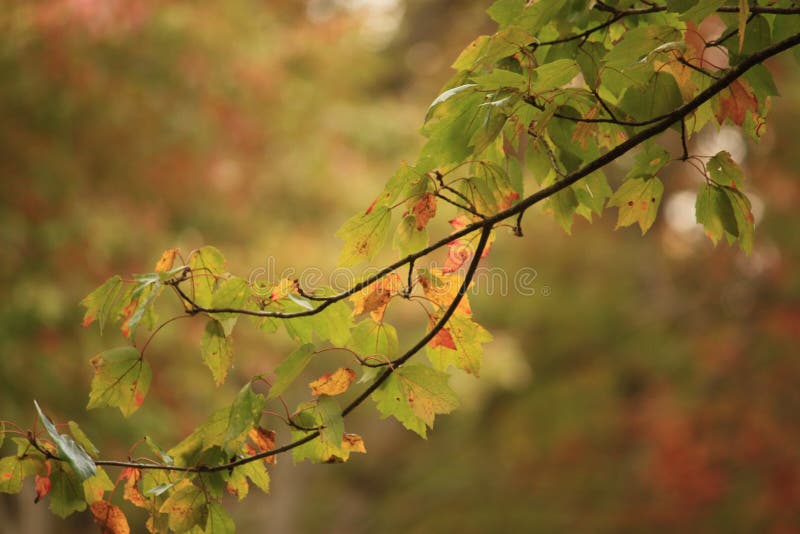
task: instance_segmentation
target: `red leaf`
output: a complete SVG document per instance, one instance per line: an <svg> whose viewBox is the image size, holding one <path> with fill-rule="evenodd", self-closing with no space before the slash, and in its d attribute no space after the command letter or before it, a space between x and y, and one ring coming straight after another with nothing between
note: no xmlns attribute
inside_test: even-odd
<svg viewBox="0 0 800 534"><path fill-rule="evenodd" d="M48 494L51 488L51 482L50 478L46 476L44 477L37 475L35 478L35 486L36 496L33 502L37 503L44 497Z"/></svg>
<svg viewBox="0 0 800 534"><path fill-rule="evenodd" d="M124 480L126 481L124 489L124 498L136 506L142 508L148 508L149 502L140 491L137 484L141 477L141 472L139 468L124 468L119 477L120 481Z"/></svg>
<svg viewBox="0 0 800 534"><path fill-rule="evenodd" d="M719 108L716 110L715 115L719 124L723 124L726 118L730 119L733 123L740 126L744 123L747 111L749 110L756 114L758 107L758 101L756 97L750 90L745 81L735 80L728 88L725 92L721 93L719 101Z"/></svg>
<svg viewBox="0 0 800 534"><path fill-rule="evenodd" d="M276 438L276 433L271 430L267 430L259 426L250 430L248 435L251 441L255 444L254 453L265 452L269 451L275 448ZM264 462L271 464L276 464L276 455L265 457Z"/></svg>
<svg viewBox="0 0 800 534"><path fill-rule="evenodd" d="M447 328L443 328L438 331L434 337L430 340L428 344L430 348L434 348L440 346L453 350L457 350L455 342L451 334Z"/></svg>

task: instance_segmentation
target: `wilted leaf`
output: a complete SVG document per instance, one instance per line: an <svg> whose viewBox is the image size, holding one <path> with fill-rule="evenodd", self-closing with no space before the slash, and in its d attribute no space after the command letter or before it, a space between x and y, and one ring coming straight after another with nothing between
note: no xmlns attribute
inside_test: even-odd
<svg viewBox="0 0 800 534"><path fill-rule="evenodd" d="M125 481L124 492L123 497L136 506L145 509L149 508L149 503L139 489L138 484L141 478L141 473L140 469L127 467L123 469L119 477L120 481Z"/></svg>
<svg viewBox="0 0 800 534"><path fill-rule="evenodd" d="M725 119L729 119L734 124L740 126L744 125L747 110L757 114L758 108L758 101L756 97L750 89L746 81L742 80L735 80L725 90L720 93L718 100L718 104L715 109L715 115L717 120L720 125L724 124Z"/></svg>
<svg viewBox="0 0 800 534"><path fill-rule="evenodd" d="M90 509L96 524L98 524L103 534L130 534L130 529L127 519L121 509L114 505L106 501L98 501L91 504Z"/></svg>
<svg viewBox="0 0 800 534"><path fill-rule="evenodd" d="M436 212L436 196L432 193L426 193L413 204L412 211L416 221L416 230L419 231L423 230L427 225L429 220L435 216Z"/></svg>

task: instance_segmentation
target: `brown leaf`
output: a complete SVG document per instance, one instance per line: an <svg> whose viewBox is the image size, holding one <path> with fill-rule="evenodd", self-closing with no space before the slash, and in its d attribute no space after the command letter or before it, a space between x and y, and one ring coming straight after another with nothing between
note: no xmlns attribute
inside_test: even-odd
<svg viewBox="0 0 800 534"><path fill-rule="evenodd" d="M719 124L722 125L727 117L735 124L740 126L744 123L746 116L746 112L749 110L756 114L758 107L758 101L756 97L752 92L746 82L741 80L735 80L724 92L720 94L718 109L715 110L715 115Z"/></svg>
<svg viewBox="0 0 800 534"><path fill-rule="evenodd" d="M332 373L328 373L309 384L312 395L316 396L324 394L327 395L337 395L345 392L356 378L356 373L352 370L348 368L340 368Z"/></svg>
<svg viewBox="0 0 800 534"><path fill-rule="evenodd" d="M173 267L174 261L176 256L179 252L179 248L171 248L164 251L161 257L156 264L154 268L155 272L165 272L169 270Z"/></svg>
<svg viewBox="0 0 800 534"><path fill-rule="evenodd" d="M430 219L434 217L436 213L436 196L432 193L426 193L413 205L412 212L416 220L416 230L419 231L423 230L427 225Z"/></svg>
<svg viewBox="0 0 800 534"><path fill-rule="evenodd" d="M90 509L94 517L94 521L100 526L103 534L130 534L130 529L127 520L121 509L106 501L98 501L91 504Z"/></svg>
<svg viewBox="0 0 800 534"><path fill-rule="evenodd" d="M364 444L363 439L360 435L352 433L346 433L343 435L342 446L346 448L351 452L355 452L366 453L365 445Z"/></svg>

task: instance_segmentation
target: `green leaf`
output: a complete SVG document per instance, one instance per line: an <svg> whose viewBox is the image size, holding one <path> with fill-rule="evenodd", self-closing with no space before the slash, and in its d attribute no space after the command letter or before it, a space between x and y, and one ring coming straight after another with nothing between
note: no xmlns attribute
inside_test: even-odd
<svg viewBox="0 0 800 534"><path fill-rule="evenodd" d="M619 207L618 219L616 228L625 227L635 223L639 224L643 235L652 225L656 217L663 193L663 185L658 178L654 177L646 180L638 178L625 181L610 199L609 206Z"/></svg>
<svg viewBox="0 0 800 534"><path fill-rule="evenodd" d="M470 85L474 86L475 84L479 85L482 90L496 90L502 88L510 88L517 89L521 91L526 90L528 86L528 78L518 73L498 68L487 74L472 76L471 78L475 83Z"/></svg>
<svg viewBox="0 0 800 534"><path fill-rule="evenodd" d="M217 309L229 308L236 309L243 309L252 295L249 285L246 280L236 276L232 276L221 283L212 296L212 300L211 307ZM234 313L216 313L211 316L219 321L223 328L226 337L230 336L238 318L238 315Z"/></svg>
<svg viewBox="0 0 800 534"><path fill-rule="evenodd" d="M672 5L671 11L681 11L680 19L701 23L705 18L713 13L726 2L723 0L704 0L700 2L693 0L688 1L684 0L674 1L676 0L667 1L668 6ZM692 7L685 11L687 5Z"/></svg>
<svg viewBox="0 0 800 534"><path fill-rule="evenodd" d="M340 448L343 437L344 431L344 422L341 414L341 410L337 402L332 396L322 395L317 399L316 413L318 417L320 426L320 440L330 446Z"/></svg>
<svg viewBox="0 0 800 534"><path fill-rule="evenodd" d="M578 206L578 201L572 188L566 188L549 197L544 204L544 208L552 211L556 221L564 230L567 234L571 234L571 228L573 221L573 217Z"/></svg>
<svg viewBox="0 0 800 534"><path fill-rule="evenodd" d="M427 228L417 229L416 216L410 215L403 218L394 235L393 242L393 247L398 251L400 256L403 257L423 249L428 245L428 235Z"/></svg>
<svg viewBox="0 0 800 534"><path fill-rule="evenodd" d="M399 354L399 343L396 329L388 323L377 323L371 319L365 319L356 325L352 331L350 338L345 345L369 363L380 363L390 360ZM360 382L364 381L363 376Z"/></svg>
<svg viewBox="0 0 800 534"><path fill-rule="evenodd" d="M472 83L468 84L464 84L447 90L441 93L430 105L426 113L425 121L429 120L437 106L445 102L454 96L464 91L477 87L478 83Z"/></svg>
<svg viewBox="0 0 800 534"><path fill-rule="evenodd" d="M97 467L97 474L83 482L84 497L87 503L92 503L103 499L104 493L113 490L115 485L110 479L105 471L101 467Z"/></svg>
<svg viewBox="0 0 800 534"><path fill-rule="evenodd" d="M64 518L75 512L86 510L87 505L84 490L81 479L68 465L61 462L54 462L50 473L51 489L48 495L50 499L49 509L59 517Z"/></svg>
<svg viewBox="0 0 800 534"><path fill-rule="evenodd" d="M633 164L624 179L628 180L636 178L643 178L648 179L656 175L663 167L669 163L671 158L670 153L660 146L654 143L645 143L636 154Z"/></svg>
<svg viewBox="0 0 800 534"><path fill-rule="evenodd" d="M643 60L647 60L648 55L655 49L667 42L682 41L682 36L678 30L670 26L652 24L625 30L622 41L615 43L605 58L605 64L613 69L627 70Z"/></svg>
<svg viewBox="0 0 800 534"><path fill-rule="evenodd" d="M522 13L526 4L526 0L498 0L491 5L486 11L489 16L498 23L501 27L506 26L518 20Z"/></svg>
<svg viewBox="0 0 800 534"><path fill-rule="evenodd" d="M752 251L754 231L754 218L750 201L742 192L727 187L723 190L730 200L737 226L738 234L738 242L740 247L748 256Z"/></svg>
<svg viewBox="0 0 800 534"><path fill-rule="evenodd" d="M383 417L393 416L407 428L425 438L427 427L433 428L435 414L448 414L459 405L458 398L448 384L448 374L419 364L407 364L395 370L385 382L373 393L372 397Z"/></svg>
<svg viewBox="0 0 800 534"><path fill-rule="evenodd" d="M95 374L92 380L89 401L87 408L91 409L103 406L114 406L119 408L123 415L127 417L137 410L142 403L149 388L151 380L151 370L149 365L143 358L137 349L127 346L108 350L92 358L91 363L94 368Z"/></svg>
<svg viewBox="0 0 800 534"><path fill-rule="evenodd" d="M46 471L43 459L38 457L25 455L26 456L11 456L0 459L0 493L18 493L21 491L23 482L25 478L38 474L44 474Z"/></svg>
<svg viewBox="0 0 800 534"><path fill-rule="evenodd" d="M707 235L716 245L725 232L738 236L738 228L731 201L722 188L713 185L703 184L700 188L696 199L695 210L697 222L703 225Z"/></svg>
<svg viewBox="0 0 800 534"><path fill-rule="evenodd" d="M132 337L139 325L144 320L144 324L146 328L152 328L156 320L154 304L163 289L163 284L158 273L151 273L143 275L134 275L137 283L131 294L131 304L135 306L123 324L122 330L125 337Z"/></svg>
<svg viewBox="0 0 800 534"><path fill-rule="evenodd" d="M391 213L387 207L379 206L368 213L356 215L350 219L337 231L336 236L345 241L339 260L339 266L351 266L366 260L372 260L377 254L384 243L388 234L391 223Z"/></svg>
<svg viewBox="0 0 800 534"><path fill-rule="evenodd" d="M276 378L269 390L267 399L273 399L281 395L286 389L300 374L310 361L314 355L315 347L311 344L304 344L295 350L285 359L281 362L275 370Z"/></svg>
<svg viewBox="0 0 800 534"><path fill-rule="evenodd" d="M196 525L204 524L207 517L206 497L202 491L189 480L184 479L176 485L170 495L159 509L160 513L167 514L169 518L168 522L170 529L178 533L186 532Z"/></svg>
<svg viewBox="0 0 800 534"><path fill-rule="evenodd" d="M447 371L450 366L463 370L477 377L479 373L483 354L483 344L490 342L493 338L490 333L473 320L465 316L455 315L448 321L444 330L446 338L455 348L450 347L446 344L429 342L426 348L426 353L434 368L441 371Z"/></svg>
<svg viewBox="0 0 800 534"><path fill-rule="evenodd" d="M706 164L706 168L711 178L717 185L734 187L739 189L743 188L744 182L744 176L742 170L727 151L721 151L711 158Z"/></svg>
<svg viewBox="0 0 800 534"><path fill-rule="evenodd" d="M235 472L239 472L242 476L246 476L254 484L266 494L268 494L270 489L270 478L264 461L253 461L233 469Z"/></svg>
<svg viewBox="0 0 800 534"><path fill-rule="evenodd" d="M329 340L335 345L342 345L348 338L353 322L351 309L345 302L341 301L330 305L322 311L315 314L282 321L288 334L299 343L310 343L316 338L323 340ZM293 307L287 306L285 311L300 311L298 304Z"/></svg>
<svg viewBox="0 0 800 534"><path fill-rule="evenodd" d="M582 216L591 222L594 214L601 214L608 198L612 196L613 192L608 183L604 173L601 171L595 171L571 187L579 204L575 212Z"/></svg>
<svg viewBox="0 0 800 534"><path fill-rule="evenodd" d="M746 30L750 13L750 9L749 0L739 0L738 21L739 50L740 54L742 52L745 39Z"/></svg>
<svg viewBox="0 0 800 534"><path fill-rule="evenodd" d="M560 59L537 67L534 71L536 77L532 84L530 89L531 93L536 94L557 89L568 83L580 72L580 68L576 61L571 59Z"/></svg>
<svg viewBox="0 0 800 534"><path fill-rule="evenodd" d="M216 248L212 246L205 246L193 252L189 259L189 266L192 271L192 281L193 293L192 298L195 303L203 307L210 307L212 304L212 298L216 285L216 277L224 273L226 261L221 252Z"/></svg>
<svg viewBox="0 0 800 534"><path fill-rule="evenodd" d="M671 74L664 72L657 72L651 76L645 86L640 88L635 86L629 87L625 92L618 107L635 120L643 121L666 115L683 104L683 99L675 79Z"/></svg>
<svg viewBox="0 0 800 534"><path fill-rule="evenodd" d="M123 283L120 276L116 275L106 280L106 282L83 299L80 303L86 310L82 324L84 326L88 326L96 320L102 335L106 323L117 319L121 311L121 309L117 302L122 290Z"/></svg>
<svg viewBox="0 0 800 534"><path fill-rule="evenodd" d="M253 391L250 383L247 383L239 392L230 408L227 427L222 442L217 444L222 445L226 448L230 448L230 444L240 441L260 420L266 403L264 396Z"/></svg>
<svg viewBox="0 0 800 534"><path fill-rule="evenodd" d="M36 401L34 399L34 404L41 420L46 430L57 446L59 456L67 461L81 480L86 480L96 474L96 468L93 461L86 451L69 436L58 433L57 429L51 420L45 415Z"/></svg>
<svg viewBox="0 0 800 534"><path fill-rule="evenodd" d="M235 524L233 520L224 508L220 504L214 503L210 503L208 506L206 526L204 532L206 534L233 534L235 531Z"/></svg>
<svg viewBox="0 0 800 534"><path fill-rule="evenodd" d="M214 319L210 319L207 324L201 342L201 352L204 363L209 367L215 380L217 386L221 385L225 380L228 371L232 365L233 359L233 355L232 340L225 333L224 328L220 322Z"/></svg>
<svg viewBox="0 0 800 534"><path fill-rule="evenodd" d="M97 448L80 428L77 423L73 421L69 421L68 426L75 441L90 455L96 457L100 454Z"/></svg>

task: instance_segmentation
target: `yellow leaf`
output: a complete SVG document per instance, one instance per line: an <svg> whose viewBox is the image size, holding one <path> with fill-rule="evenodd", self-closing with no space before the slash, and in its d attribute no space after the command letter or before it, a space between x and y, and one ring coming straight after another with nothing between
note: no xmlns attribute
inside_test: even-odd
<svg viewBox="0 0 800 534"><path fill-rule="evenodd" d="M174 261L176 256L179 252L179 248L171 248L164 251L161 257L156 264L154 268L155 272L165 272L169 270L173 267Z"/></svg>
<svg viewBox="0 0 800 534"><path fill-rule="evenodd" d="M113 505L106 501L98 501L89 506L95 521L100 527L103 534L130 534L130 529L127 520L125 516L119 507Z"/></svg>
<svg viewBox="0 0 800 534"><path fill-rule="evenodd" d="M348 368L340 368L332 373L328 373L309 384L312 395L316 396L323 395L327 395L331 396L340 394L345 392L356 378L356 373L352 370Z"/></svg>
<svg viewBox="0 0 800 534"><path fill-rule="evenodd" d="M350 301L354 304L353 316L358 316L362 314L369 313L372 318L375 322L382 322L383 316L386 308L392 297L399 293L402 287L402 282L399 276L395 273L390 273L385 277L372 284L350 297Z"/></svg>

